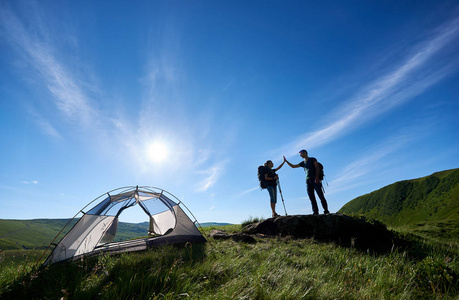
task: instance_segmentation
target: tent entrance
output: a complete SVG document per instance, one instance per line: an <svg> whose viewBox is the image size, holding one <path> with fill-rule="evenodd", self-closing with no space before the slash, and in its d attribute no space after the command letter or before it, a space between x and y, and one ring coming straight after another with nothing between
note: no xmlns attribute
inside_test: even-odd
<svg viewBox="0 0 459 300"><path fill-rule="evenodd" d="M114 241L118 242L133 238L132 236L115 238L120 220L124 221L124 226L130 226L132 231L138 233L138 237L153 236L161 236L171 232L175 228L176 222L176 217L173 208L173 203L161 193L152 193L136 189L136 190L114 195L108 193L106 198L98 205L89 210L86 214L98 214L108 216L114 216L113 224L107 230L103 238L100 240L99 245ZM137 220L133 223L125 220L121 217L127 214L129 220Z"/></svg>

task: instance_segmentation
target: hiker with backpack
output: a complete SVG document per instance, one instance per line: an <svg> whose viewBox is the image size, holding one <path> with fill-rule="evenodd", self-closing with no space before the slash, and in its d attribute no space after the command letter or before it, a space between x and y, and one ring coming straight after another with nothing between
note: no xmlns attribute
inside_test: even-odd
<svg viewBox="0 0 459 300"><path fill-rule="evenodd" d="M276 168L272 169L274 165L272 161L268 160L264 165L258 168L258 175L260 183L260 187L263 189L266 188L269 194L270 198L270 204L272 212L272 217L280 216L276 213L275 208L277 201L277 182L279 178L276 172L284 165L285 161Z"/></svg>
<svg viewBox="0 0 459 300"><path fill-rule="evenodd" d="M323 172L320 163L318 163L317 159L313 157L308 157L308 154L306 150L303 149L299 151L299 155L305 160L297 164L292 164L284 157L284 161L292 168L303 167L306 173L306 178L307 192L312 205L313 215L318 215L319 211L316 199L314 192L318 195L324 210L324 214L329 214L328 205L323 192L321 180L323 179Z"/></svg>

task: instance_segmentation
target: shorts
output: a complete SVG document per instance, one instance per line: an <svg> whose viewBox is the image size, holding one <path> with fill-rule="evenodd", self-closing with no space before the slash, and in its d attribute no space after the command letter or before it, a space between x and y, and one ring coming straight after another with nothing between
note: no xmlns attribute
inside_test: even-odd
<svg viewBox="0 0 459 300"><path fill-rule="evenodd" d="M266 188L269 194L270 198L270 202L273 203L277 203L277 186L267 186Z"/></svg>

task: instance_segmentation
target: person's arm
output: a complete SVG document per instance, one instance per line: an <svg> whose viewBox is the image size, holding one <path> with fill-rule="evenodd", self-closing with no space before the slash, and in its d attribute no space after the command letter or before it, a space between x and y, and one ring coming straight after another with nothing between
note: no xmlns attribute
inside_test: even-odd
<svg viewBox="0 0 459 300"><path fill-rule="evenodd" d="M285 160L275 169L273 170L276 172L280 169L281 169L285 162Z"/></svg>
<svg viewBox="0 0 459 300"><path fill-rule="evenodd" d="M320 172L320 170L317 159L315 162L314 160L315 171L316 169L315 183L319 183L320 182L319 178Z"/></svg>
<svg viewBox="0 0 459 300"><path fill-rule="evenodd" d="M285 157L284 155L284 162L285 162L292 168L297 168L301 166L298 164L291 164Z"/></svg>

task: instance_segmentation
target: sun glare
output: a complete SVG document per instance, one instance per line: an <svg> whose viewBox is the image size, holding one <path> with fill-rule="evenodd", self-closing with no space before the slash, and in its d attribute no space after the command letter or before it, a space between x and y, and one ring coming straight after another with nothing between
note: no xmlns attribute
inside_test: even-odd
<svg viewBox="0 0 459 300"><path fill-rule="evenodd" d="M149 159L154 162L158 163L163 161L167 158L168 154L168 150L165 144L160 142L156 142L151 144L148 146L147 154Z"/></svg>

